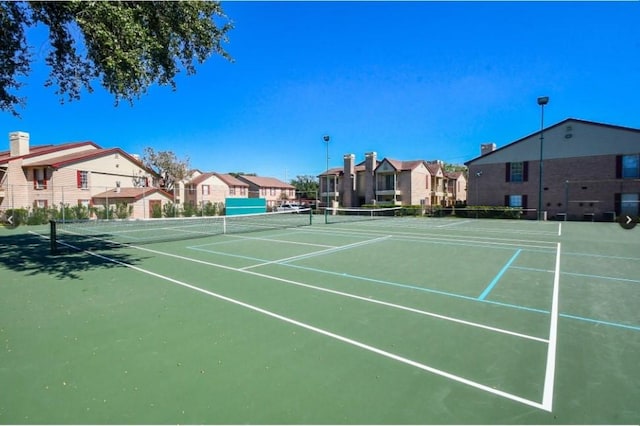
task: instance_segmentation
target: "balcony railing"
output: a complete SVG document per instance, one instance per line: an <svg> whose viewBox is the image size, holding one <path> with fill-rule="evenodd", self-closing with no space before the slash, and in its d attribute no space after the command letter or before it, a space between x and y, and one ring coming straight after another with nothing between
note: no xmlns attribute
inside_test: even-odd
<svg viewBox="0 0 640 426"><path fill-rule="evenodd" d="M401 190L390 188L392 189L380 189L380 188L376 191L376 195L402 195L402 191Z"/></svg>

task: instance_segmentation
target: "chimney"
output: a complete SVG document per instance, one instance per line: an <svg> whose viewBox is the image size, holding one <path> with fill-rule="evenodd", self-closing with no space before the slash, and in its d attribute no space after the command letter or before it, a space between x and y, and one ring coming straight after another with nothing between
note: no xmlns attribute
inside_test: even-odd
<svg viewBox="0 0 640 426"><path fill-rule="evenodd" d="M9 133L10 151L10 156L13 157L23 156L29 154L29 133L17 131Z"/></svg>
<svg viewBox="0 0 640 426"><path fill-rule="evenodd" d="M365 154L365 204L374 204L376 199L375 188L375 178L374 171L377 165L377 152L370 152Z"/></svg>
<svg viewBox="0 0 640 426"><path fill-rule="evenodd" d="M496 144L494 143L489 143L485 144L481 144L481 156L483 156L487 154L496 150Z"/></svg>
<svg viewBox="0 0 640 426"><path fill-rule="evenodd" d="M344 207L353 207L353 198L355 187L355 154L347 154L342 158L344 159L342 187L342 192L343 198L342 202Z"/></svg>

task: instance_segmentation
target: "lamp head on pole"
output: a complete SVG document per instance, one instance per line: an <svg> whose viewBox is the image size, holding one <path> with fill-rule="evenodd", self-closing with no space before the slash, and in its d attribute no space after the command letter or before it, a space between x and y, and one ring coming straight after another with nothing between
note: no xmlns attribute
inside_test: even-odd
<svg viewBox="0 0 640 426"><path fill-rule="evenodd" d="M325 142L329 142L330 138L330 136L329 135L325 135L324 134L323 139Z"/></svg>
<svg viewBox="0 0 640 426"><path fill-rule="evenodd" d="M544 106L544 105L548 104L549 100L549 97L545 96L543 97L538 97L537 100L538 105Z"/></svg>

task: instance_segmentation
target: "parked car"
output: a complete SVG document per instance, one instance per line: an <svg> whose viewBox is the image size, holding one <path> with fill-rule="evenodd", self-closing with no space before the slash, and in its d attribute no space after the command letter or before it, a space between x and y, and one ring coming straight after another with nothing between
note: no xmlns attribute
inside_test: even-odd
<svg viewBox="0 0 640 426"><path fill-rule="evenodd" d="M298 213L301 209L302 208L300 204L296 203L284 202L286 203L284 203L277 207L277 211L282 212L286 211L289 212L293 212Z"/></svg>

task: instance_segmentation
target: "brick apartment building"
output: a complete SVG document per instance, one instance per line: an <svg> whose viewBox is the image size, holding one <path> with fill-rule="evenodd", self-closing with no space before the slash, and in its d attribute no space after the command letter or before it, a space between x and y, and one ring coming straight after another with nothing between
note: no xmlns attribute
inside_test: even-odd
<svg viewBox="0 0 640 426"><path fill-rule="evenodd" d="M481 156L466 162L469 169L468 205L506 206L538 209L540 192L542 195L542 209L549 219L590 220L611 220L622 214L637 216L639 212L640 182L640 129L636 129L569 118L542 130L543 141L542 166L542 185L539 184L540 168L540 131L518 140L498 149L492 144L482 144Z"/></svg>

